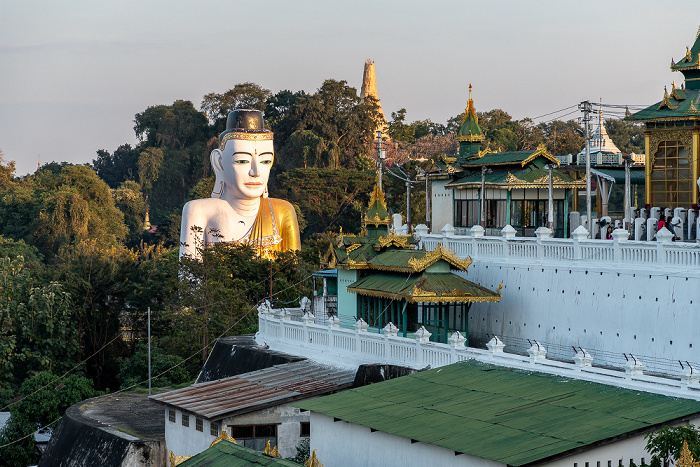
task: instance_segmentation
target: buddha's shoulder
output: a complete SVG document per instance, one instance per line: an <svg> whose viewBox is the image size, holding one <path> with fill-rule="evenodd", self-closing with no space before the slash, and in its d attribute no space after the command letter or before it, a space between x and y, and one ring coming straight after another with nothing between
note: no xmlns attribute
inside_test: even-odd
<svg viewBox="0 0 700 467"><path fill-rule="evenodd" d="M186 203L183 208L183 216L188 215L196 215L207 216L207 214L216 212L219 213L223 210L230 210L231 208L229 204L224 200L217 198L204 198L192 200Z"/></svg>
<svg viewBox="0 0 700 467"><path fill-rule="evenodd" d="M285 200L274 198L269 198L272 207L275 212L280 214L287 213L293 213L296 217L296 212L292 204Z"/></svg>

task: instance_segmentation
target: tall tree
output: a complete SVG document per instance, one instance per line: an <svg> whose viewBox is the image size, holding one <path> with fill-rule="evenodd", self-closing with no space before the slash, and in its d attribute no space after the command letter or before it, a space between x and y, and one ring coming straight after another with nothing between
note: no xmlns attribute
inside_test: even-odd
<svg viewBox="0 0 700 467"><path fill-rule="evenodd" d="M102 149L97 151L97 156L92 163L93 168L100 178L106 182L112 188L117 188L123 181L136 179L138 168L137 164L139 156L139 151L128 144L120 145L111 155L108 151Z"/></svg>
<svg viewBox="0 0 700 467"><path fill-rule="evenodd" d="M206 116L195 109L191 101L178 100L169 106L161 105L148 107L145 111L136 114L134 130L138 138L149 146L181 150L198 142L206 143L209 135Z"/></svg>
<svg viewBox="0 0 700 467"><path fill-rule="evenodd" d="M222 94L216 93L210 93L204 96L200 109L206 115L210 122L219 128L232 110L239 109L254 109L264 111L266 110L266 102L272 95L271 91L251 82L236 84L232 89L231 89ZM221 126L220 131L224 131Z"/></svg>

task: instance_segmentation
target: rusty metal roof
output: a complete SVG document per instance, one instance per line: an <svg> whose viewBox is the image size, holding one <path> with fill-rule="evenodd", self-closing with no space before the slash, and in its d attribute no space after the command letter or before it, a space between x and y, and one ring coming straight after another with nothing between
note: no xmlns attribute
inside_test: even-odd
<svg viewBox="0 0 700 467"><path fill-rule="evenodd" d="M297 362L279 365L264 369L218 380L197 384L184 388L152 396L153 400L202 417L211 420L215 420L238 414L254 411L288 402L295 401L326 394L342 389L348 388L353 384L355 372L319 364L308 360Z"/></svg>

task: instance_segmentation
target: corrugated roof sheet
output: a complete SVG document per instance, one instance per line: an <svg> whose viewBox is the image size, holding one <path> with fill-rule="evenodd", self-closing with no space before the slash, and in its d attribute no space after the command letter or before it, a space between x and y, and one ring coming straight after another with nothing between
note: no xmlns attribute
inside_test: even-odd
<svg viewBox="0 0 700 467"><path fill-rule="evenodd" d="M423 273L419 275L409 276L399 274L383 273L373 273L348 286L348 291L360 294L366 294L376 292L399 295L406 299L413 297L414 286L419 288L424 292L429 292L437 294L435 300L442 296L454 296L455 289L464 294L464 303L483 297L498 297L499 294L467 280L453 273ZM427 297L420 301L432 302L433 298Z"/></svg>
<svg viewBox="0 0 700 467"><path fill-rule="evenodd" d="M686 89L682 91L683 100L678 100L672 97L667 98L670 106L661 106L662 101L654 104L626 118L640 121L664 118L700 117L700 90L690 89ZM676 129L684 129L680 127Z"/></svg>
<svg viewBox="0 0 700 467"><path fill-rule="evenodd" d="M203 417L211 420L223 418L238 413L245 413L292 401L324 394L351 386L355 375L353 371L344 370L316 363L308 360L289 363L214 381L198 384L150 397L154 400Z"/></svg>
<svg viewBox="0 0 700 467"><path fill-rule="evenodd" d="M463 166L476 165L474 166L503 164L512 164L521 163L535 152L535 150L528 150L524 151L512 151L493 153L487 154L480 158L473 158L468 159L462 163Z"/></svg>
<svg viewBox="0 0 700 467"><path fill-rule="evenodd" d="M291 461L266 455L261 452L248 448L226 440L221 440L209 448L179 464L180 467L222 467L277 466L291 467L301 465Z"/></svg>
<svg viewBox="0 0 700 467"><path fill-rule="evenodd" d="M614 179L616 183L624 184L625 180L625 169L615 169L596 167L593 172L597 171L602 173ZM630 169L630 182L633 184L645 184L645 171L643 167L640 169Z"/></svg>
<svg viewBox="0 0 700 467"><path fill-rule="evenodd" d="M297 404L301 408L388 433L514 466L524 465L637 430L650 429L656 425L700 413L700 402L674 398L541 373L518 370L472 361L467 361Z"/></svg>

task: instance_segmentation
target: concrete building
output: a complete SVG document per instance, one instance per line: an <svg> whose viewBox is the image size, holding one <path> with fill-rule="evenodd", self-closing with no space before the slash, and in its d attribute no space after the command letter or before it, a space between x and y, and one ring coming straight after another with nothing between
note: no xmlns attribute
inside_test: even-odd
<svg viewBox="0 0 700 467"><path fill-rule="evenodd" d="M355 371L334 368L307 360L297 361L213 381L198 383L188 387L153 396L151 399L165 406L165 439L169 450L176 456L190 456L206 450L216 438L220 436L223 428L241 445L261 452L269 441L271 446L277 448L281 456L290 457L296 454L296 447L303 438L309 436L309 414L291 405L296 401L312 398L349 388L355 379Z"/></svg>

